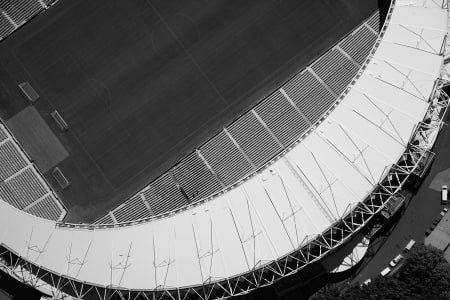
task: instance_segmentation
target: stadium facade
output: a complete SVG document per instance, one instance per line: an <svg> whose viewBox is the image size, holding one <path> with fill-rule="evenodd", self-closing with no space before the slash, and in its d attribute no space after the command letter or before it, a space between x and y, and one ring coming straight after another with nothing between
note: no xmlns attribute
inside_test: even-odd
<svg viewBox="0 0 450 300"><path fill-rule="evenodd" d="M432 149L437 138L449 100L443 89L449 77L445 67L449 15L447 1L419 0L393 0L385 22L372 49L351 81L327 110L303 135L255 171L224 187L217 193L182 208L152 217L112 224L83 225L67 223L41 218L20 210L4 201L0 201L0 269L29 284L60 298L71 296L84 299L219 299L241 294L272 283L298 271L341 245L370 221L372 217L391 205L411 175L422 176L433 154ZM295 101L295 92L280 88L277 92L290 103ZM312 73L323 79L329 69L315 66ZM3 143L14 140L6 128L2 127ZM321 81L331 90L340 82Z"/></svg>

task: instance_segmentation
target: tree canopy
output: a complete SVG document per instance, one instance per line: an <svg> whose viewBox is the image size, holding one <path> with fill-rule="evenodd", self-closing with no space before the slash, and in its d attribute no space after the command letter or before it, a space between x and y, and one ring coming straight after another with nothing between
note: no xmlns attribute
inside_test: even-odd
<svg viewBox="0 0 450 300"><path fill-rule="evenodd" d="M400 269L394 275L383 278L372 279L371 283L362 286L355 284L343 290L337 287L327 286L311 297L311 300L366 300L390 299L394 300L415 299L425 300L444 299L450 299L450 264L443 258L443 252L433 247L423 245L418 243L409 253Z"/></svg>

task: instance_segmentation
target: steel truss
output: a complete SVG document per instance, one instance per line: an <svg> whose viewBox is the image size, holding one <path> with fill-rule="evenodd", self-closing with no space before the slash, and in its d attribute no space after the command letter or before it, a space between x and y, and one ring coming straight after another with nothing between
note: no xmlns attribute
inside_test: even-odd
<svg viewBox="0 0 450 300"><path fill-rule="evenodd" d="M119 287L111 286L98 286L66 277L60 274L54 274L44 268L36 266L4 246L0 246L0 268L27 284L36 288L51 291L53 297L59 299L70 299L70 295L85 299L125 299L129 300L140 299L221 299L247 293L257 288L272 284L284 277L296 273L307 265L318 260L335 248L346 242L348 238L363 227L376 215L382 211L389 211L401 195L400 191L411 174L422 176L425 172L434 156L432 148L443 125L443 118L450 102L448 96L442 89L447 83L442 81L436 85L437 91L434 98L430 100L430 104L424 120L417 125L404 152L399 161L386 169L385 175L373 191L364 201L349 205L343 217L326 231L321 234L308 236L303 240L302 245L298 250L272 262L264 262L248 273L229 278L215 278L205 282L200 286L172 289L165 287L149 291L124 290Z"/></svg>
<svg viewBox="0 0 450 300"><path fill-rule="evenodd" d="M450 103L449 96L442 90L450 84L442 79L437 79L434 92L425 119L417 125L404 152L399 161L386 169L384 177L369 195L363 201L349 205L341 219L324 232L320 234L307 236L302 242L302 246L295 251L275 261L263 262L248 273L229 278L212 278L199 286L176 288L172 289L165 287L153 290L126 290L116 286L99 286L92 283L79 281L61 274L55 274L28 261L4 245L0 245L0 269L27 284L40 290L46 290L55 299L93 299L106 300L110 299L125 300L145 299L149 300L164 299L200 299L204 300L215 299L222 299L247 293L257 288L270 285L284 277L288 276L300 271L306 266L318 260L337 247L343 244L356 232L360 230L376 215L383 211L389 211L399 197L404 197L399 193L411 174L422 177L434 156L432 150L438 134L443 125L443 118Z"/></svg>
<svg viewBox="0 0 450 300"><path fill-rule="evenodd" d="M367 252L370 242L369 238L365 237L363 237L360 243L358 243L350 254L345 258L343 260L340 266L339 266L330 272L335 273L344 272L352 268L360 263L361 261L365 256ZM365 249L361 251L357 251L360 249Z"/></svg>

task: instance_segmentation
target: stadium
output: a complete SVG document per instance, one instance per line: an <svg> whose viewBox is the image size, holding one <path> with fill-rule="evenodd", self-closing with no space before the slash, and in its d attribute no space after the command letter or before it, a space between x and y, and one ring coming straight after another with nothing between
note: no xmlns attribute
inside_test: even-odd
<svg viewBox="0 0 450 300"><path fill-rule="evenodd" d="M449 79L447 68L449 14L447 1L425 0L390 0L385 15L378 10L378 1L333 1L265 1L259 4L195 1L165 4L152 1L85 1L13 0L0 3L0 119L0 269L55 298L106 299L222 299L251 292L298 272L343 245L379 214L390 210L405 185L423 177L434 155L433 150L448 104L448 96L444 91Z"/></svg>

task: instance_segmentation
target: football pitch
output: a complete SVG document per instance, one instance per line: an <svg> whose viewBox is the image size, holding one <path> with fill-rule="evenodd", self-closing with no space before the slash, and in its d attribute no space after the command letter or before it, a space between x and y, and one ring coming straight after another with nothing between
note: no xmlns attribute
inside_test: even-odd
<svg viewBox="0 0 450 300"><path fill-rule="evenodd" d="M257 102L335 43L378 9L378 1L342 0L308 0L218 1L195 0L183 1L132 0L125 1L111 0L79 1L60 0L56 5L38 16L0 44L0 111L4 119L10 119L28 105L17 90L17 83L29 81L41 96L34 106L58 137L70 155L59 165L71 183L69 190L58 191L69 211L66 221L91 221L118 204L180 160ZM70 127L67 132L60 132L48 114L56 108ZM48 171L45 175L51 184L55 184Z"/></svg>

